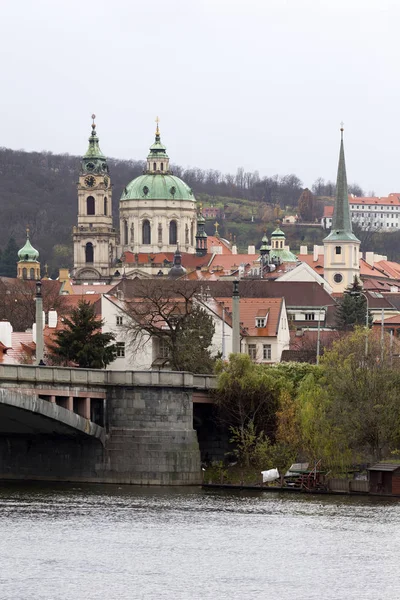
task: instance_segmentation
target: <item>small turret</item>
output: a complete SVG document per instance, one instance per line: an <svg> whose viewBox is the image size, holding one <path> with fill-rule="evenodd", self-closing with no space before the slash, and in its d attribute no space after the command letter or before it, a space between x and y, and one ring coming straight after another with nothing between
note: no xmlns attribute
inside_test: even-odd
<svg viewBox="0 0 400 600"><path fill-rule="evenodd" d="M205 231L205 219L202 213L202 205L200 204L199 210L197 216L197 221L196 244L196 256L205 256L207 253L207 234Z"/></svg>
<svg viewBox="0 0 400 600"><path fill-rule="evenodd" d="M169 158L166 152L166 148L161 142L160 132L159 127L159 120L157 116L156 121L157 125L155 135L155 141L150 147L150 152L147 158L147 167L146 174L171 174L169 167Z"/></svg>
<svg viewBox="0 0 400 600"><path fill-rule="evenodd" d="M26 240L25 244L18 252L17 277L21 279L40 280L40 264L38 260L39 256L39 252L30 244L29 227L26 230Z"/></svg>
<svg viewBox="0 0 400 600"><path fill-rule="evenodd" d="M96 115L92 113L92 123L91 127L92 129L91 134L88 140L89 144L88 150L82 158L81 163L81 174L92 173L100 173L107 174L109 170L108 167L106 157L102 152L99 145L99 139L96 132L96 128L95 119Z"/></svg>
<svg viewBox="0 0 400 600"><path fill-rule="evenodd" d="M182 276L186 274L186 270L182 265L182 259L179 247L179 244L177 244L177 248L175 252L174 257L173 265L168 274L169 279L170 278L177 278Z"/></svg>

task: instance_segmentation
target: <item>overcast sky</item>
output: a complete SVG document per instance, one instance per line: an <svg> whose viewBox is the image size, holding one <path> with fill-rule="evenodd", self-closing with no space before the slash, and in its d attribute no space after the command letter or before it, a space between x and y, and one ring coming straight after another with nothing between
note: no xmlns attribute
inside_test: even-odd
<svg viewBox="0 0 400 600"><path fill-rule="evenodd" d="M1 36L0 145L9 148L81 154L86 150L92 111L95 115L103 153L113 157L144 159L154 135L155 117L159 114L161 135L173 163L234 173L239 166L266 175L296 173L309 188L317 177L336 178L340 121L344 121L348 179L379 195L400 191L400 113L399 38L400 4L395 0L95 0L0 0Z"/></svg>

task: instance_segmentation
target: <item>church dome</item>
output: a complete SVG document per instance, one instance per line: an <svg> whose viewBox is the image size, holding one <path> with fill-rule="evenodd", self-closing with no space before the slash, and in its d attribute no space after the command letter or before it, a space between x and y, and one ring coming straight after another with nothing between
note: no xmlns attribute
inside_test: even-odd
<svg viewBox="0 0 400 600"><path fill-rule="evenodd" d="M128 200L183 200L195 201L194 194L188 185L178 177L173 175L169 167L169 158L166 152L166 148L162 143L157 119L157 126L154 143L150 147L150 152L147 158L147 166L144 174L131 181L125 188L121 197L121 201Z"/></svg>
<svg viewBox="0 0 400 600"><path fill-rule="evenodd" d="M183 182L180 178L171 174L144 174L134 179L127 185L122 194L121 200L159 199L166 200L190 200L195 201L194 194L187 184Z"/></svg>
<svg viewBox="0 0 400 600"><path fill-rule="evenodd" d="M30 262L37 262L39 256L39 252L31 245L29 238L29 230L27 230L27 237L25 245L18 251L18 255L19 261Z"/></svg>

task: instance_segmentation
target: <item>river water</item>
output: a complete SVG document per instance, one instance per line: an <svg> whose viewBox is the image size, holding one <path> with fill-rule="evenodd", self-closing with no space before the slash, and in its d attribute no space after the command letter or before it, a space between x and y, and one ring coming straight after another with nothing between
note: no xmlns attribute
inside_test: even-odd
<svg viewBox="0 0 400 600"><path fill-rule="evenodd" d="M346 599L381 600L400 598L398 559L400 552L400 501L360 498L278 495L274 493L227 492L215 490L105 486L18 485L0 484L0 600L45 600L206 599L210 600L272 598L278 600Z"/></svg>

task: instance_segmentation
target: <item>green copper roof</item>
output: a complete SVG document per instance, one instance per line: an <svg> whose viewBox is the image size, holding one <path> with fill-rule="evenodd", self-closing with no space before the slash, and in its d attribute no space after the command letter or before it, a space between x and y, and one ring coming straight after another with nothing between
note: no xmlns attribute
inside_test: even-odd
<svg viewBox="0 0 400 600"><path fill-rule="evenodd" d="M177 177L169 174L145 174L136 178L129 183L124 190L121 197L121 201L133 199L145 199L186 200L190 200L195 201L194 194L187 184Z"/></svg>
<svg viewBox="0 0 400 600"><path fill-rule="evenodd" d="M19 262L36 262L39 256L39 252L35 249L32 246L29 239L29 230L27 230L27 237L25 245L18 251Z"/></svg>
<svg viewBox="0 0 400 600"><path fill-rule="evenodd" d="M162 156L168 159L168 155L166 153L166 146L164 146L161 142L160 137L160 133L158 125L157 126L155 137L155 141L150 147L150 153L148 157L149 158L158 157Z"/></svg>
<svg viewBox="0 0 400 600"><path fill-rule="evenodd" d="M325 239L329 241L359 241L353 233L350 212L349 202L348 198L347 179L345 160L343 138L343 129L341 129L341 139L339 159L336 188L336 195L331 232Z"/></svg>
<svg viewBox="0 0 400 600"><path fill-rule="evenodd" d="M268 239L266 234L264 234L263 238L262 236L262 241L259 251L260 249L260 253L262 252L266 252L270 251L271 247L272 246L268 245Z"/></svg>
<svg viewBox="0 0 400 600"><path fill-rule="evenodd" d="M274 238L274 239L279 238L285 238L285 234L284 233L280 228L279 225L273 232L271 235L271 239Z"/></svg>
<svg viewBox="0 0 400 600"><path fill-rule="evenodd" d="M298 262L298 260L296 256L289 250L288 250L284 248L280 249L272 249L270 252L270 258L276 257L280 259L281 263L286 262Z"/></svg>
<svg viewBox="0 0 400 600"><path fill-rule="evenodd" d="M96 126L94 122L95 115L92 115L93 122L91 128L92 126L92 131L88 141L89 141L89 146L87 151L83 157L81 163L81 167L83 172L94 173L92 172L103 173L108 172L108 168L106 160L106 156L102 152L99 145L99 139L96 132Z"/></svg>

